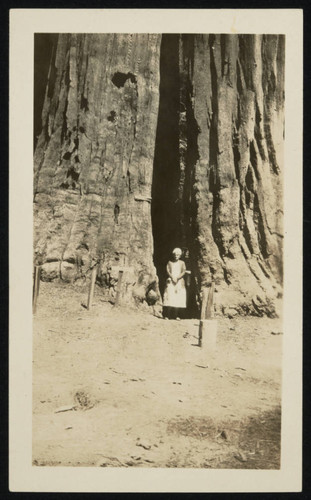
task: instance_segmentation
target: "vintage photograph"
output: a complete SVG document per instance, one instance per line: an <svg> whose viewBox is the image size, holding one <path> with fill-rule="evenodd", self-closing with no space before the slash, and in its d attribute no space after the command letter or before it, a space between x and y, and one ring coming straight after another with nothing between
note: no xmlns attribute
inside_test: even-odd
<svg viewBox="0 0 311 500"><path fill-rule="evenodd" d="M286 38L285 34L155 33L41 33L34 33L33 128L33 267L32 466L147 468L255 469L279 470L281 466L283 299L283 192L285 120L285 66Z"/></svg>

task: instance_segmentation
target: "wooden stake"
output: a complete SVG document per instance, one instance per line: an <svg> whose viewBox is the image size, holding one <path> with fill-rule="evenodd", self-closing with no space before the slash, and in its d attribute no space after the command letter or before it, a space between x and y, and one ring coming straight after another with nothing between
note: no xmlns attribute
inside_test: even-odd
<svg viewBox="0 0 311 500"><path fill-rule="evenodd" d="M213 315L213 301L214 297L215 283L212 281L208 296L207 304L206 308L205 317L204 319L211 319Z"/></svg>
<svg viewBox="0 0 311 500"><path fill-rule="evenodd" d="M205 313L207 305L208 297L208 289L209 288L205 287L202 292L201 312L201 319L199 329L199 333L198 344L201 348L202 346L202 334L203 336L202 322L205 318Z"/></svg>
<svg viewBox="0 0 311 500"><path fill-rule="evenodd" d="M217 320L213 319L206 319L200 320L199 331L199 341L198 346L211 353L215 352L217 341Z"/></svg>
<svg viewBox="0 0 311 500"><path fill-rule="evenodd" d="M121 289L121 285L123 274L123 270L119 270L118 279L117 290L115 302L115 306L119 305L120 301Z"/></svg>
<svg viewBox="0 0 311 500"><path fill-rule="evenodd" d="M203 328L203 320L200 320L199 327L198 344L199 347L202 347Z"/></svg>
<svg viewBox="0 0 311 500"><path fill-rule="evenodd" d="M201 320L205 319L205 314L207 305L208 297L208 288L206 287L204 288L203 289L202 295L201 312Z"/></svg>
<svg viewBox="0 0 311 500"><path fill-rule="evenodd" d="M210 329L212 325L212 335L216 340L216 335L214 332L214 325L208 322L213 316L213 303L215 284L212 280L211 287L208 289L206 286L203 290L202 295L201 318L199 328L198 344L201 348L203 344L203 336L206 337L207 335L207 324ZM217 325L216 327L216 333L217 331ZM205 338L204 342L207 340Z"/></svg>
<svg viewBox="0 0 311 500"><path fill-rule="evenodd" d="M97 264L92 268L91 280L88 297L87 308L89 310L92 304L93 297L94 293L96 277L97 273Z"/></svg>
<svg viewBox="0 0 311 500"><path fill-rule="evenodd" d="M41 266L35 266L34 269L34 273L33 292L33 314L36 314L37 300L39 292L40 282L41 270Z"/></svg>

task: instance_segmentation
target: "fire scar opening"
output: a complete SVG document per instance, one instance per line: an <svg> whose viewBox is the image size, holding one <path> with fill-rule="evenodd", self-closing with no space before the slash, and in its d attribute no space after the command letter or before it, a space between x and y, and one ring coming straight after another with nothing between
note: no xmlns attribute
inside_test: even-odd
<svg viewBox="0 0 311 500"><path fill-rule="evenodd" d="M181 233L178 197L179 167L179 68L178 53L179 39L178 35L162 35L160 65L160 95L157 130L156 135L152 190L152 204L151 209L154 244L154 261L159 279L160 292L163 296L166 278L166 265L173 248L181 245Z"/></svg>
<svg viewBox="0 0 311 500"><path fill-rule="evenodd" d="M160 293L163 296L167 278L166 265L171 256L172 250L176 247L183 249L182 259L186 262L187 271L191 271L191 279L187 280L187 309L184 317L195 317L197 313L195 294L194 277L192 261L194 257L193 233L191 220L192 216L191 188L191 171L194 162L189 151L193 149L190 130L192 127L189 92L189 87L181 80L179 65L179 49L180 39L179 35L166 34L162 36L160 60L160 96L154 160L151 209L154 245L154 262L159 280ZM184 138L180 129L185 128L184 119L190 123ZM183 160L181 158L181 149L187 151ZM185 99L182 98L185 93Z"/></svg>

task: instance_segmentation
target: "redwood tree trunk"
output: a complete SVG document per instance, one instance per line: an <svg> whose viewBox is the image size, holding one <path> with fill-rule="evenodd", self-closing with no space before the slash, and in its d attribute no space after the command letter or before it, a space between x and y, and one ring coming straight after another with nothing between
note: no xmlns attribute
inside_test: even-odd
<svg viewBox="0 0 311 500"><path fill-rule="evenodd" d="M180 40L181 104L180 123L180 153L181 163L180 182L182 194L180 198L181 220L184 225L185 240L189 242L194 256L193 266L199 285L209 284L213 278L216 282L218 310L228 314L245 313L275 315L276 298L281 295L282 273L282 242L283 186L282 181L284 121L284 36L238 35L181 35ZM190 192L184 179L190 179Z"/></svg>
<svg viewBox="0 0 311 500"><path fill-rule="evenodd" d="M102 35L60 35L52 56L42 114L42 130L35 149L35 254L43 263L43 279L74 280L100 257L103 274L109 269L116 275L120 266L124 271L126 297L145 299L150 285L157 289L157 274L163 290L165 276L164 265L173 246L189 248L189 266L192 272L191 301L194 315L202 286L209 285L212 279L216 282L216 309L223 314L275 314L276 300L281 295L282 273L282 186L284 115L284 37L275 35L162 35L146 35Z"/></svg>
<svg viewBox="0 0 311 500"><path fill-rule="evenodd" d="M150 208L153 161L159 94L159 77L160 35L123 35L105 34L67 35L59 35L50 67L42 117L42 131L35 150L35 250L37 257L43 261L43 280L58 277L70 281L88 269L95 259L101 258L103 270L109 269L116 277L119 265L126 271L123 276L125 288L140 294L140 285L145 286L156 279L156 273L152 258L153 248Z"/></svg>

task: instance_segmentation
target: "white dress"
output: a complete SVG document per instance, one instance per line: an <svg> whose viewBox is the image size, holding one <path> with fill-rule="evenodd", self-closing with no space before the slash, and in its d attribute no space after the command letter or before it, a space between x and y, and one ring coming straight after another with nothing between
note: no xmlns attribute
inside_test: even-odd
<svg viewBox="0 0 311 500"><path fill-rule="evenodd" d="M167 307L186 308L186 290L185 283L183 278L179 279L175 285L170 278L168 278L163 298L163 306ZM183 261L177 261L173 262L169 261L170 271L174 280L185 270L185 265Z"/></svg>

